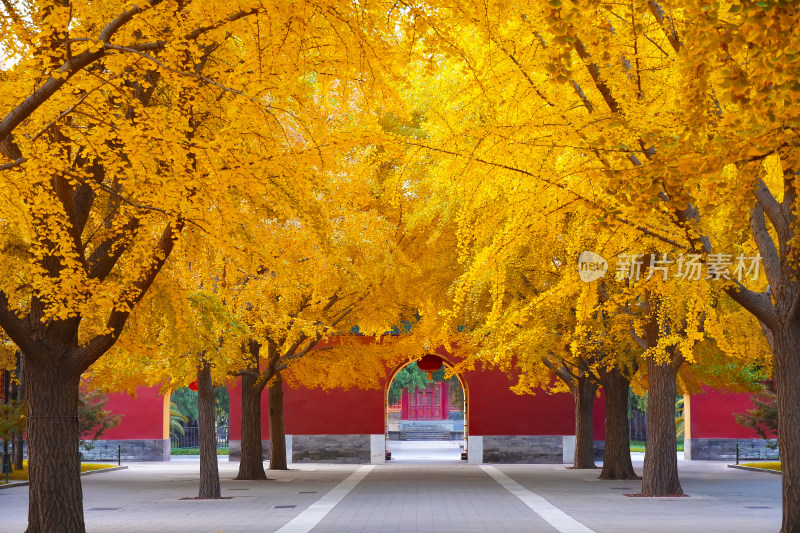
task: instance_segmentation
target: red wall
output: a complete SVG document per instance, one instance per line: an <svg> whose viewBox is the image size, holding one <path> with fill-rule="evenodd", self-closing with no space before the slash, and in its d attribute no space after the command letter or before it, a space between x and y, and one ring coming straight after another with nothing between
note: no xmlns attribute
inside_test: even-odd
<svg viewBox="0 0 800 533"><path fill-rule="evenodd" d="M565 393L549 395L542 391L534 395L517 395L508 390L512 383L504 373L498 370L478 370L464 373L469 393L469 432L473 435L573 435L575 426L573 397ZM384 432L384 390L335 389L328 391L301 388L295 389L285 386L284 393L286 434L380 434ZM237 380L236 386L229 388L231 400L230 439L241 440L241 390ZM594 440L604 440L604 420L603 397L595 399L594 420ZM266 390L262 396L262 435L265 440L269 438L267 394Z"/></svg>
<svg viewBox="0 0 800 533"><path fill-rule="evenodd" d="M115 414L122 414L121 424L116 427L106 430L103 434L101 440L149 439L163 439L163 396L158 395L159 386L145 387L139 386L136 390L136 397L134 398L125 393L110 393L105 408Z"/></svg>
<svg viewBox="0 0 800 533"><path fill-rule="evenodd" d="M735 420L733 413L741 413L753 407L750 397L752 393L730 393L703 386L703 393L690 396L690 438L760 438L760 436L752 430L739 425Z"/></svg>
<svg viewBox="0 0 800 533"><path fill-rule="evenodd" d="M567 393L549 394L543 391L538 391L533 395L516 395L509 388L513 384L505 374L498 370L477 370L464 373L464 377L469 387L470 401L469 432L474 435L574 435L575 425L573 396ZM604 416L603 397L595 398L593 417L595 440L604 440Z"/></svg>
<svg viewBox="0 0 800 533"><path fill-rule="evenodd" d="M286 433L291 435L336 434L379 434L384 432L383 390L337 389L328 390L300 388L295 389L284 385L284 417ZM230 439L241 440L241 392L240 383L238 379L235 387L229 387L231 413L230 422ZM262 395L262 435L265 440L269 440L269 432L267 390Z"/></svg>

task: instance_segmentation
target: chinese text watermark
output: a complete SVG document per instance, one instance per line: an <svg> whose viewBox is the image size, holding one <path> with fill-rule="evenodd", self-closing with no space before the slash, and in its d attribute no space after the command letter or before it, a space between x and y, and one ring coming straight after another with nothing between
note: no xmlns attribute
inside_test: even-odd
<svg viewBox="0 0 800 533"><path fill-rule="evenodd" d="M650 279L658 275L665 281L671 278L694 281L703 279L718 280L734 280L741 281L745 279L757 280L760 272L761 255L746 256L742 252L738 255L720 253L708 254L703 262L701 254L680 254L676 257L665 254L620 254L617 259L614 277L618 280L629 280ZM605 276L609 268L606 260L594 252L584 251L579 258L579 274L582 281L590 282Z"/></svg>

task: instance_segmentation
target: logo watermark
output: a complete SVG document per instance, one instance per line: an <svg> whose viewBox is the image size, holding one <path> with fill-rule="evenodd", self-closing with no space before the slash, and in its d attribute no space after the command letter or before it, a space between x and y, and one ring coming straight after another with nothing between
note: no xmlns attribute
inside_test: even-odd
<svg viewBox="0 0 800 533"><path fill-rule="evenodd" d="M668 252L660 255L654 254L621 254L617 257L615 276L617 280L630 279L628 280L650 279L655 276L660 276L665 282L668 278L697 281L701 279L722 280L730 280L735 279L740 282L748 277L752 280L758 279L762 259L760 255L750 256L718 253L707 255L704 262L700 254L680 254L672 261ZM605 259L594 252L584 250L579 257L578 266L580 279L585 282L590 282L604 277L609 268ZM644 260L649 256L649 261Z"/></svg>
<svg viewBox="0 0 800 533"><path fill-rule="evenodd" d="M608 269L608 263L602 256L590 251L583 251L579 258L579 275L581 280L585 282L590 282L604 277Z"/></svg>

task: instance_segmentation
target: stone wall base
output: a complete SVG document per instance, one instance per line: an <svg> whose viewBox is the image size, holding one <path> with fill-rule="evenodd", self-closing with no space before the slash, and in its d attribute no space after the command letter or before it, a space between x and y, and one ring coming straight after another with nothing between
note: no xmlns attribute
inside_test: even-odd
<svg viewBox="0 0 800 533"><path fill-rule="evenodd" d="M573 461L575 437L558 435L552 436L512 435L508 436L470 436L468 442L468 459L471 464L491 463L520 464L569 464ZM288 463L309 463L313 462L361 464L382 464L385 447L385 435L350 434L348 435L287 435L287 454L291 454ZM241 440L231 440L229 446L229 461L239 461L241 457ZM595 458L600 461L603 455L604 441L595 441ZM270 441L262 441L265 460L269 458ZM457 435L455 440L463 438L463 433L453 432ZM393 432L389 432L390 440Z"/></svg>
<svg viewBox="0 0 800 533"><path fill-rule="evenodd" d="M81 451L85 459L100 458L104 459L108 458L112 458L116 459L119 445L121 460L125 462L164 461L169 461L171 456L170 452L171 448L170 439L130 439L128 440L99 440L93 442L94 448L88 451L81 447Z"/></svg>
<svg viewBox="0 0 800 533"><path fill-rule="evenodd" d="M604 457L605 441L598 441L593 441L594 453L594 457L595 461L602 461Z"/></svg>
<svg viewBox="0 0 800 533"><path fill-rule="evenodd" d="M562 464L564 457L564 445L562 436L503 435L505 436L483 436L483 463L524 464ZM468 453L473 454L471 446Z"/></svg>
<svg viewBox="0 0 800 533"><path fill-rule="evenodd" d="M241 458L241 440L229 440L229 461L234 461L238 462ZM262 440L262 458L265 460L269 460L270 456L271 442L268 440Z"/></svg>
<svg viewBox="0 0 800 533"><path fill-rule="evenodd" d="M552 435L548 436L534 435L504 435L502 436L470 436L468 440L468 463L473 464L489 463L512 464L571 464L574 458L575 444L575 435ZM595 460L602 460L605 445L604 441L594 441Z"/></svg>
<svg viewBox="0 0 800 533"><path fill-rule="evenodd" d="M738 439L716 438L694 438L684 440L684 457L688 460L705 460L736 461L736 445L739 444L740 450L740 462L745 462L756 459L778 459L778 449L769 449L768 444L775 442L762 439Z"/></svg>
<svg viewBox="0 0 800 533"><path fill-rule="evenodd" d="M351 434L347 435L292 435L292 462L297 463L319 462L332 463L367 464L371 463L371 436L367 434Z"/></svg>

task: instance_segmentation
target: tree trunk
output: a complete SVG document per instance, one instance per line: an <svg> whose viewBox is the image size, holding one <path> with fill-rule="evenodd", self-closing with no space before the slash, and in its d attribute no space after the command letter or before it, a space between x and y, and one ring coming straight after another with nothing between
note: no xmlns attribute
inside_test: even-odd
<svg viewBox="0 0 800 533"><path fill-rule="evenodd" d="M198 426L200 446L200 476L199 499L221 499L221 493L217 458L215 416L215 398L213 384L211 378L211 369L208 361L202 361L198 370Z"/></svg>
<svg viewBox="0 0 800 533"><path fill-rule="evenodd" d="M12 459L12 465L15 470L22 470L23 466L24 431L15 431L12 437L12 444L13 448ZM17 352L17 382L14 387L13 399L20 404L24 399L25 381L22 352Z"/></svg>
<svg viewBox="0 0 800 533"><path fill-rule="evenodd" d="M628 421L628 397L630 380L626 378L618 368L615 367L603 373L603 382L605 402L605 446L603 466L599 478L605 480L630 480L639 479L633 468L630 453L630 439Z"/></svg>
<svg viewBox="0 0 800 533"><path fill-rule="evenodd" d="M791 323L773 332L773 352L775 367L778 414L778 437L781 462L783 513L781 533L800 532L800 451L798 447L800 440L800 369L800 327L797 323Z"/></svg>
<svg viewBox="0 0 800 533"><path fill-rule="evenodd" d="M270 384L268 393L269 405L270 437L271 444L270 449L270 470L288 470L287 455L285 436L285 429L283 411L283 401L282 378L280 373L276 373Z"/></svg>
<svg viewBox="0 0 800 533"><path fill-rule="evenodd" d="M597 390L597 384L587 377L575 378L573 393L575 404L576 438L574 460L572 469L592 469L597 468L594 462L593 408L594 397Z"/></svg>
<svg viewBox="0 0 800 533"><path fill-rule="evenodd" d="M678 476L676 444L675 407L677 392L676 378L679 365L659 364L652 358L648 358L649 389L647 409L648 435L643 471L642 494L646 496L665 496L684 495Z"/></svg>
<svg viewBox="0 0 800 533"><path fill-rule="evenodd" d="M77 407L79 388L79 376L57 366L43 357L36 359L26 358L27 372L26 411L29 454L29 519L27 533L81 533L85 531L80 473Z"/></svg>
<svg viewBox="0 0 800 533"><path fill-rule="evenodd" d="M257 379L250 375L242 374L242 401L241 424L242 431L241 440L241 457L238 474L235 479L240 480L263 480L267 479L263 464L262 430L261 421L261 396L263 388L257 386Z"/></svg>

